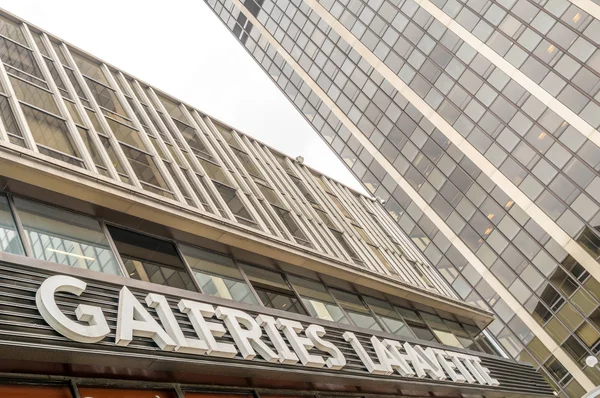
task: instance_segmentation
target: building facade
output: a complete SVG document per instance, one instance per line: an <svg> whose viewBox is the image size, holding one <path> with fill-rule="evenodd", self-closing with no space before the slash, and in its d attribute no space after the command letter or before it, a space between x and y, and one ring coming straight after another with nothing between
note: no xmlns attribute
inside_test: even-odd
<svg viewBox="0 0 600 398"><path fill-rule="evenodd" d="M598 354L600 341L600 267L598 261L600 241L600 131L600 4L594 0L243 0L209 0L205 1L263 69L371 193L385 202L386 210L465 301L493 311L497 317L488 329L508 356L532 363L562 396L578 397L600 383L599 369L586 367L585 357Z"/></svg>
<svg viewBox="0 0 600 398"><path fill-rule="evenodd" d="M377 201L360 194L120 70L3 11L0 16L0 351L0 396L10 398L139 398L262 397L348 397L431 396L550 397L553 390L531 366L503 357L483 330L494 320L491 312L463 301Z"/></svg>

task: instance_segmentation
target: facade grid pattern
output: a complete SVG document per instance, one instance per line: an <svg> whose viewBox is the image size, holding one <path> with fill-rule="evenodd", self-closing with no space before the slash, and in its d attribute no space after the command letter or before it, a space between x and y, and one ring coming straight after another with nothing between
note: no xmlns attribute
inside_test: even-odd
<svg viewBox="0 0 600 398"><path fill-rule="evenodd" d="M223 1L211 0L207 3L278 86L374 196L384 199L386 210L464 300L495 312L497 320L488 328L509 355L534 364L563 396L580 396L583 391L600 382L600 374L583 363L586 356L598 354L600 286L592 274L598 265L600 187L597 107L600 87L598 32L599 20L567 1L415 1L305 0ZM513 70L494 64L492 52L505 58ZM480 41L490 52L472 46ZM543 102L547 93L556 99ZM575 246L564 244L566 235Z"/></svg>

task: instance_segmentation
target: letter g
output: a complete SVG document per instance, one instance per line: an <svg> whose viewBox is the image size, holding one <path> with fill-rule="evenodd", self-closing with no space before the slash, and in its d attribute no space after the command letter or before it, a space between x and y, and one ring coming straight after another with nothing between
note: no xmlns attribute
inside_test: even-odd
<svg viewBox="0 0 600 398"><path fill-rule="evenodd" d="M74 341L85 343L95 343L100 341L111 332L100 307L82 304L78 305L75 311L76 318L80 321L86 322L88 325L78 323L68 318L60 309L55 300L55 293L60 292L67 292L79 296L86 288L87 284L80 280L69 276L57 275L49 278L44 281L36 293L36 304L40 313L44 319L51 327L62 335Z"/></svg>

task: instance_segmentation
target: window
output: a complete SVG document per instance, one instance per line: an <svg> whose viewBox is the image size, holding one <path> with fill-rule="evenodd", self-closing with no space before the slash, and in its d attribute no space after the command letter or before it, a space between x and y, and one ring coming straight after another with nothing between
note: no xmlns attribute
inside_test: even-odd
<svg viewBox="0 0 600 398"><path fill-rule="evenodd" d="M367 304L383 324L388 328L390 332L399 336L412 338L414 335L408 326L390 304L382 300L366 296L363 296Z"/></svg>
<svg viewBox="0 0 600 398"><path fill-rule="evenodd" d="M75 62L83 75L90 77L95 80L101 83L108 85L108 82L105 76L100 67L96 62L89 60L73 51L70 51L72 55Z"/></svg>
<svg viewBox="0 0 600 398"><path fill-rule="evenodd" d="M242 147L239 144L231 131L228 129L219 125L219 124L213 122L219 132L225 141L231 146L241 151L243 151Z"/></svg>
<svg viewBox="0 0 600 398"><path fill-rule="evenodd" d="M172 119L174 123L181 133L183 137L190 147L193 152L201 157L209 160L215 162L215 160L196 132L196 130L189 126L176 120L177 119ZM164 117L163 115L163 120L165 120ZM162 112L160 115L162 116Z"/></svg>
<svg viewBox="0 0 600 398"><path fill-rule="evenodd" d="M285 311L306 315L306 313L296 296L280 273L275 272L242 263L241 266L264 305L268 307Z"/></svg>
<svg viewBox="0 0 600 398"><path fill-rule="evenodd" d="M332 200L336 206L344 216L352 220L354 220L353 218L339 199L338 197L331 194L329 196Z"/></svg>
<svg viewBox="0 0 600 398"><path fill-rule="evenodd" d="M4 196L0 194L0 251L14 254L23 255L24 253L22 244L9 206L8 199Z"/></svg>
<svg viewBox="0 0 600 398"><path fill-rule="evenodd" d="M184 122L187 120L185 116L179 107L179 104L159 94L156 95L165 108L171 117L179 120Z"/></svg>
<svg viewBox="0 0 600 398"><path fill-rule="evenodd" d="M200 157L197 158L199 162L206 173L211 179L225 185L231 185L231 183L219 165L215 163L206 160Z"/></svg>
<svg viewBox="0 0 600 398"><path fill-rule="evenodd" d="M482 351L492 355L498 356L502 356L502 354L498 351L497 346L496 344L491 342L491 341L485 334L481 333L476 339L477 343L481 347Z"/></svg>
<svg viewBox="0 0 600 398"><path fill-rule="evenodd" d="M270 204L281 207L284 207L284 204L278 198L276 193L273 189L266 185L260 182L256 182L256 184L258 188L265 197L265 198Z"/></svg>
<svg viewBox="0 0 600 398"><path fill-rule="evenodd" d="M237 221L246 225L256 227L252 217L236 193L234 189L222 184L213 181L215 187L227 205L235 216Z"/></svg>
<svg viewBox="0 0 600 398"><path fill-rule="evenodd" d="M587 350L583 346L575 337L571 336L562 344L562 346L572 358L574 360L578 363L583 364L586 358L589 354Z"/></svg>
<svg viewBox="0 0 600 398"><path fill-rule="evenodd" d="M111 114L116 114L116 116L126 117L126 114L121 104L118 100L113 90L109 88L103 84L100 84L86 77L85 76L85 80L93 96L96 100L99 106L106 110L110 111ZM81 73L85 75L85 71Z"/></svg>
<svg viewBox="0 0 600 398"><path fill-rule="evenodd" d="M327 320L347 324L351 323L346 318L343 312L338 306L323 284L319 282L293 276L289 275L288 279L297 290L303 302L308 309L311 316Z"/></svg>
<svg viewBox="0 0 600 398"><path fill-rule="evenodd" d="M600 333L593 327L588 322L584 322L574 333L589 347L593 347L598 345L597 344L600 339ZM591 317L594 324L596 327L598 324L597 313L591 315Z"/></svg>
<svg viewBox="0 0 600 398"><path fill-rule="evenodd" d="M25 102L47 111L56 115L60 115L60 112L51 92L45 90L36 85L9 75L9 79L17 97L21 101Z"/></svg>
<svg viewBox="0 0 600 398"><path fill-rule="evenodd" d="M141 184L143 189L165 197L171 199L175 198L172 193L168 184L159 170L156 163L161 161L148 153L139 131L132 128L129 119L118 114L111 112L105 119L115 137L119 142L124 155ZM88 114L95 128L100 134L100 138L123 181L129 182L108 139L103 132L95 114L87 109ZM115 104L119 104L112 91L97 83L93 85L102 88L103 93L112 94L106 97L109 99L114 97ZM125 115L121 107L117 108L113 106L110 108ZM99 102L100 106L108 106L107 102L103 104ZM99 97L98 101L105 97ZM106 114L105 108L103 111Z"/></svg>
<svg viewBox="0 0 600 398"><path fill-rule="evenodd" d="M130 278L177 288L195 291L194 284L177 252L173 243L115 227L109 226L108 228Z"/></svg>
<svg viewBox="0 0 600 398"><path fill-rule="evenodd" d="M165 161L165 165L167 169L184 198L187 204L191 206L195 207L195 205L191 198L191 194L183 184L183 183L175 171L175 166L169 162ZM181 170L181 172L185 175L185 170Z"/></svg>
<svg viewBox="0 0 600 398"><path fill-rule="evenodd" d="M201 175L197 174L196 175L196 176L198 180L205 190L207 194L212 201L222 217L227 217L227 215L217 198L210 189L207 183L202 177Z"/></svg>
<svg viewBox="0 0 600 398"><path fill-rule="evenodd" d="M328 228L332 229L336 229L337 228L333 222L330 216L325 212L322 209L318 204L314 203L313 206L319 216Z"/></svg>
<svg viewBox="0 0 600 398"><path fill-rule="evenodd" d="M24 147L25 147L25 141L16 119L13 111L9 103L8 99L4 96L0 94L0 115L8 135L11 143Z"/></svg>
<svg viewBox="0 0 600 398"><path fill-rule="evenodd" d="M443 321L460 343L463 348L480 351L482 350L477 346L473 340L458 322L451 321L444 319ZM475 329L474 334L475 336L479 331L477 328L472 326L472 330ZM466 325L461 325L465 326L466 329Z"/></svg>
<svg viewBox="0 0 600 398"><path fill-rule="evenodd" d="M127 145L121 144L121 148L124 154L143 187L147 190L166 197L173 200L173 195L170 191L168 185L161 174L156 165L156 160L154 157Z"/></svg>
<svg viewBox="0 0 600 398"><path fill-rule="evenodd" d="M37 110L22 103L22 109L32 134L41 152L63 161L82 167L83 164L75 148L75 145L64 121L51 115Z"/></svg>
<svg viewBox="0 0 600 398"><path fill-rule="evenodd" d="M263 175L254 163L254 162L248 154L239 150L234 147L232 147L234 153L238 158L246 170L251 176L259 178L264 179Z"/></svg>
<svg viewBox="0 0 600 398"><path fill-rule="evenodd" d="M65 71L78 96L81 100L84 105L89 107L90 105L89 101L88 101L84 92L75 75L73 70L68 67L65 67ZM62 54L59 49L57 49L57 54Z"/></svg>
<svg viewBox="0 0 600 398"><path fill-rule="evenodd" d="M274 210L288 230L298 243L304 246L311 247L313 246L308 240L307 236L303 232L298 224L292 216L292 214L288 211L276 206L272 206Z"/></svg>
<svg viewBox="0 0 600 398"><path fill-rule="evenodd" d="M188 246L181 245L180 249L186 261L191 268L194 275L198 281L203 292L210 295L250 304L258 304L258 303L251 290L244 280L241 273L232 259L220 254Z"/></svg>
<svg viewBox="0 0 600 398"><path fill-rule="evenodd" d="M2 37L0 37L0 57L7 66L8 70L26 79L29 78L35 80L44 78L35 60L32 52L24 47L21 46ZM26 74L20 73L25 72Z"/></svg>
<svg viewBox="0 0 600 398"><path fill-rule="evenodd" d="M100 140L106 151L112 163L120 177L122 181L129 184L129 178L120 162L118 157L109 139L103 135L99 135Z"/></svg>
<svg viewBox="0 0 600 398"><path fill-rule="evenodd" d="M301 180L293 176L290 176L292 180L298 188L299 190L306 199L312 204L320 207L320 205L318 205L317 201L313 195Z"/></svg>
<svg viewBox="0 0 600 398"><path fill-rule="evenodd" d="M363 262L358 256L357 254L352 247L346 240L343 233L334 229L330 228L330 231L340 244L341 246L346 252L352 260L360 264L364 263Z"/></svg>
<svg viewBox="0 0 600 398"><path fill-rule="evenodd" d="M426 322L431 328L436 336L442 343L450 346L463 348L458 340L444 323L441 318L435 315L421 312L421 315Z"/></svg>
<svg viewBox="0 0 600 398"><path fill-rule="evenodd" d="M481 351L482 349L486 350L485 344L481 343L487 338L485 336L477 326L471 325L467 323L461 323L460 325L454 322L451 322L445 319L444 321L456 336L456 337L464 347L470 350L474 350ZM474 339L479 341L480 344L475 343Z"/></svg>
<svg viewBox="0 0 600 398"><path fill-rule="evenodd" d="M555 379L560 381L563 377L567 376L569 373L556 358L553 356L543 365L547 372L551 374Z"/></svg>
<svg viewBox="0 0 600 398"><path fill-rule="evenodd" d="M331 289L332 293L337 300L356 326L368 329L382 331L382 329L367 307L363 304L357 293L351 293L336 289Z"/></svg>
<svg viewBox="0 0 600 398"><path fill-rule="evenodd" d="M97 150L95 145L90 135L91 134L88 130L81 127L77 126L78 133L79 133L83 141L85 146L89 152L97 168L99 173L109 177L108 171L104 164L104 162L101 157Z"/></svg>
<svg viewBox="0 0 600 398"><path fill-rule="evenodd" d="M133 146L142 150L147 150L146 147L142 141L140 135L138 131L128 126L109 117L105 117L107 123L114 134L116 139L121 142L129 145Z"/></svg>
<svg viewBox="0 0 600 398"><path fill-rule="evenodd" d="M394 307L400 314L409 326L418 339L429 341L438 341L434 335L427 326L421 319L415 311L407 309L400 307Z"/></svg>
<svg viewBox="0 0 600 398"><path fill-rule="evenodd" d="M183 146L176 131L172 127L168 122L168 118L161 112L155 109L160 119L166 127L166 130L172 139L177 142L178 146L183 150ZM151 118L151 120L154 124L156 129L160 132L166 142L167 140L163 130L161 130L154 119L155 118ZM149 110L149 107L146 105L144 105L148 114L152 115Z"/></svg>
<svg viewBox="0 0 600 398"><path fill-rule="evenodd" d="M15 204L20 218L31 245L34 257L41 260L117 275L121 275L117 261L109 246L108 241L99 224L95 219L31 201L15 197Z"/></svg>
<svg viewBox="0 0 600 398"><path fill-rule="evenodd" d="M0 34L10 38L22 44L26 45L27 43L25 38L18 23L15 22L4 17L0 17Z"/></svg>

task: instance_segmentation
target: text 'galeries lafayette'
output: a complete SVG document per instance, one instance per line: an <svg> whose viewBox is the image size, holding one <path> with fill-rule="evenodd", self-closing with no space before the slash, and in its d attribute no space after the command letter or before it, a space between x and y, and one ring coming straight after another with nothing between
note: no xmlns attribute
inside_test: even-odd
<svg viewBox="0 0 600 398"><path fill-rule="evenodd" d="M260 314L254 317L241 310L183 299L179 301L177 306L180 312L187 315L197 335L195 339L185 336L165 296L153 293L146 294L145 305L156 310L160 323L155 319L125 285L120 291L115 342L116 346L129 346L134 336L151 338L161 350L233 359L239 352L244 360L253 360L257 355L269 362L291 365L300 364L306 367L342 370L346 364L346 359L340 349L326 338L326 331L322 326L314 324L304 327L297 321ZM430 378L436 380L450 380L454 382L498 386L499 382L490 375L490 371L481 364L481 358L472 355L386 339L380 340L376 335L369 338L376 355L376 360L371 357L354 333L345 330L343 337L352 347L369 372L378 375L390 375L395 372L404 377ZM84 304L79 304L74 312L79 322L73 320L63 313L57 304L55 294L59 292L70 293L80 297L88 285L80 279L63 275L48 277L37 290L36 301L38 310L47 323L59 333L72 340L83 343L99 343L111 332L101 307ZM235 344L216 340L227 332L231 335ZM271 341L273 348L266 344L263 338ZM324 355L314 355L315 350L321 351ZM218 318L222 323L210 322Z"/></svg>

